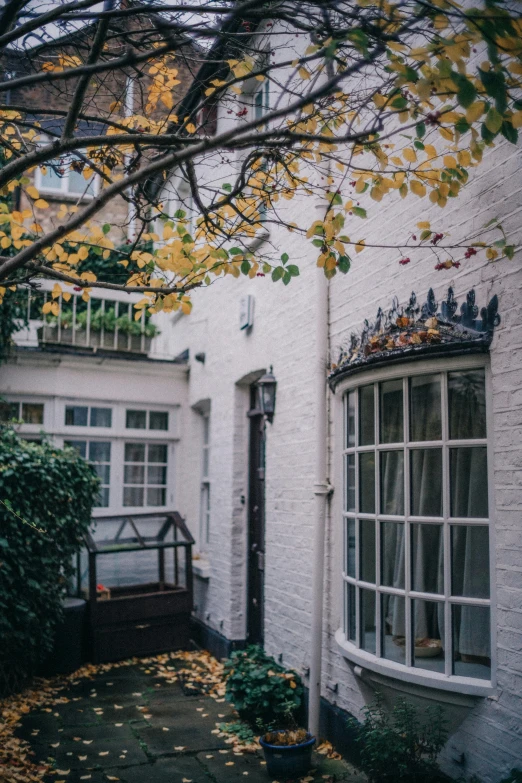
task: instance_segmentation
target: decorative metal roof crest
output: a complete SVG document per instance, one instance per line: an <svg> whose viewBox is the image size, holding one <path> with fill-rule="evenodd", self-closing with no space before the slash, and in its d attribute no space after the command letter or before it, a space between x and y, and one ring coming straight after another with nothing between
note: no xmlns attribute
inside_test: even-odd
<svg viewBox="0 0 522 783"><path fill-rule="evenodd" d="M496 294L480 311L475 302L475 291L471 288L458 312L458 303L455 298L453 288L449 287L446 297L439 305L431 288L422 307L418 304L416 295L413 291L408 303L401 307L397 297L393 298L391 307L388 311L378 310L375 321L371 323L366 319L360 335L352 333L347 347L341 349L338 364L332 366L330 380L335 384L339 377L375 362L416 356L430 352L441 353L461 352L467 348L474 350L486 350L491 342L494 330L499 325L498 300Z"/></svg>

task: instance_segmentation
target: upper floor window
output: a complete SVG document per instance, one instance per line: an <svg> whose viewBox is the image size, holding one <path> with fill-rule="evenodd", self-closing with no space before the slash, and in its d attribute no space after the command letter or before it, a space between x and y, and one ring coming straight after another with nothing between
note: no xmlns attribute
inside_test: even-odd
<svg viewBox="0 0 522 783"><path fill-rule="evenodd" d="M68 426L80 426L101 427L112 428L112 409L92 406L79 406L67 405L65 408L65 424Z"/></svg>
<svg viewBox="0 0 522 783"><path fill-rule="evenodd" d="M25 424L44 424L44 403L22 402L9 402L0 406L0 416L3 421L21 420Z"/></svg>
<svg viewBox="0 0 522 783"><path fill-rule="evenodd" d="M167 411L154 411L126 409L126 428L131 429L146 429L167 431L169 428L169 415Z"/></svg>
<svg viewBox="0 0 522 783"><path fill-rule="evenodd" d="M93 174L87 180L83 173L86 164L77 156L66 156L57 160L53 160L37 169L35 184L38 190L51 194L57 194L91 198L96 195L98 187L97 177Z"/></svg>
<svg viewBox="0 0 522 783"><path fill-rule="evenodd" d="M269 100L270 96L270 83L266 77L265 78L261 85L253 94L253 104L254 120L261 120L270 110L270 104Z"/></svg>
<svg viewBox="0 0 522 783"><path fill-rule="evenodd" d="M344 636L350 650L356 648L372 656L429 676L491 680L488 463L486 413L485 371L483 367L398 376L381 374L381 381L362 384L345 392L343 460L344 480L343 515L344 537Z"/></svg>

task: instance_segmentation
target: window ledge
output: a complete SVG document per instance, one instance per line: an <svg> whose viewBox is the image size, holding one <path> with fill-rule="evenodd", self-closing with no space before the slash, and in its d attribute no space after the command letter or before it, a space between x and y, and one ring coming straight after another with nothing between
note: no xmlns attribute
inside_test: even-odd
<svg viewBox="0 0 522 783"><path fill-rule="evenodd" d="M489 681L457 676L448 677L442 673L416 670L395 662L376 657L372 654L358 648L347 640L343 631L339 628L335 635L336 642L339 646L344 657L361 668L361 672L355 672L363 679L373 679L379 683L382 679L376 675L382 675L404 684L418 685L442 691L450 691L456 694L464 694L469 696L486 697L495 694L495 689Z"/></svg>
<svg viewBox="0 0 522 783"><path fill-rule="evenodd" d="M196 576L200 579L206 581L210 579L211 574L211 570L209 561L205 559L200 559L194 560L193 558L192 564L192 568L194 576Z"/></svg>

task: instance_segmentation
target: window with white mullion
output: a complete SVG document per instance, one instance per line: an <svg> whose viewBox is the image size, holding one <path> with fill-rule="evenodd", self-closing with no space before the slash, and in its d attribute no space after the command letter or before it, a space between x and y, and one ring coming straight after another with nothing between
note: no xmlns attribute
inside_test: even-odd
<svg viewBox="0 0 522 783"><path fill-rule="evenodd" d="M358 647L382 660L441 675L490 680L488 545L487 486L483 487L487 467L484 368L407 375L363 384L345 394L343 430L344 622L346 637Z"/></svg>

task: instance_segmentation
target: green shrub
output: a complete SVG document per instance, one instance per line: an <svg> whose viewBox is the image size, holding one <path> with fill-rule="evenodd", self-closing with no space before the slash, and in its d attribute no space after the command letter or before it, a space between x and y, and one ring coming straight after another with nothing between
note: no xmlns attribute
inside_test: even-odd
<svg viewBox="0 0 522 783"><path fill-rule="evenodd" d="M438 768L436 760L447 739L446 723L441 707L429 708L420 713L414 706L403 699L399 700L390 715L385 709L382 697L378 694L375 703L365 708L365 719L362 725L357 724L357 740L360 744L360 752L361 766L373 783L435 783L445 780ZM354 719L349 723L352 728L357 723Z"/></svg>
<svg viewBox="0 0 522 783"><path fill-rule="evenodd" d="M41 445L24 441L9 427L0 426L0 552L0 663L5 669L14 664L29 674L52 648L54 629L61 616L61 601L73 571L73 555L80 547L83 534L89 527L92 507L97 495L99 482L92 468L72 449L61 450L46 442Z"/></svg>
<svg viewBox="0 0 522 783"><path fill-rule="evenodd" d="M258 728L279 723L280 728L295 716L302 704L303 696L303 686L300 678L296 672L286 670L280 666L258 646L251 646L243 650L234 652L225 664L225 672L227 676L226 693L227 700L233 703L240 716L250 725Z"/></svg>

